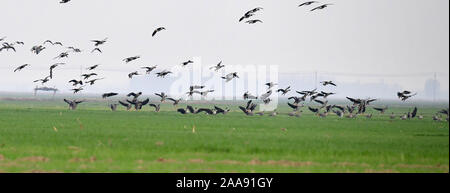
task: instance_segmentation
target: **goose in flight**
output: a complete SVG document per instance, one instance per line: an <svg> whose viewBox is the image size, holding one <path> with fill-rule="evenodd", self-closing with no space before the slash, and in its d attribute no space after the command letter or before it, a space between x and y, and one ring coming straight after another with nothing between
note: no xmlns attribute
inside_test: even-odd
<svg viewBox="0 0 450 193"><path fill-rule="evenodd" d="M249 91L245 92L243 96L244 100L253 99L258 99L258 97L253 95L249 93Z"/></svg>
<svg viewBox="0 0 450 193"><path fill-rule="evenodd" d="M26 67L31 65L29 64L25 64L20 66L16 68L15 68L14 72L20 71Z"/></svg>
<svg viewBox="0 0 450 193"><path fill-rule="evenodd" d="M214 115L216 114L216 110L215 109L201 108L197 110L196 113L197 114L203 112L204 112L209 115Z"/></svg>
<svg viewBox="0 0 450 193"><path fill-rule="evenodd" d="M160 27L155 30L154 31L152 34L152 38L153 37L159 32L163 30L167 30L166 29L165 27Z"/></svg>
<svg viewBox="0 0 450 193"><path fill-rule="evenodd" d="M253 112L257 106L257 105L252 102L252 100L251 100L247 102L247 106L245 107L239 106L239 107L245 114L250 116L253 115Z"/></svg>
<svg viewBox="0 0 450 193"><path fill-rule="evenodd" d="M8 51L11 49L12 50L15 52L16 52L16 50L14 46L6 43L6 45L4 42L3 47L0 48L0 52L5 49Z"/></svg>
<svg viewBox="0 0 450 193"><path fill-rule="evenodd" d="M388 106L386 106L382 108L373 107L373 109L381 113L382 114L386 113L385 112L388 108Z"/></svg>
<svg viewBox="0 0 450 193"><path fill-rule="evenodd" d="M265 84L265 85L269 87L267 88L270 89L275 86L279 84L271 82L270 82Z"/></svg>
<svg viewBox="0 0 450 193"><path fill-rule="evenodd" d="M142 101L135 100L131 101L127 100L127 102L135 106L135 110L137 111L142 109L142 107L148 104L150 100L148 97L146 100Z"/></svg>
<svg viewBox="0 0 450 193"><path fill-rule="evenodd" d="M83 85L83 81L81 80L77 81L79 80L74 79L72 80L71 80L68 82L73 84L73 86L82 85Z"/></svg>
<svg viewBox="0 0 450 193"><path fill-rule="evenodd" d="M99 64L95 65L94 65L87 68L87 70L92 70L96 69L99 65Z"/></svg>
<svg viewBox="0 0 450 193"><path fill-rule="evenodd" d="M141 67L141 69L145 69L146 70L146 74L150 74L153 70L157 68L156 64L155 66L149 67Z"/></svg>
<svg viewBox="0 0 450 193"><path fill-rule="evenodd" d="M155 112L159 112L160 110L160 104L149 104L150 106L155 108Z"/></svg>
<svg viewBox="0 0 450 193"><path fill-rule="evenodd" d="M94 85L96 81L105 79L103 78L99 78L95 79L85 82L91 85Z"/></svg>
<svg viewBox="0 0 450 193"><path fill-rule="evenodd" d="M142 92L139 92L137 93L132 92L130 93L125 96L130 97L132 96L133 97L132 101L137 101L137 100L142 94Z"/></svg>
<svg viewBox="0 0 450 193"><path fill-rule="evenodd" d="M255 15L252 13L248 13L248 12L243 15L245 16L242 16L239 20L239 22L243 22L242 21L251 17Z"/></svg>
<svg viewBox="0 0 450 193"><path fill-rule="evenodd" d="M83 99L82 101L74 100L73 101L71 100L63 99L65 103L66 102L69 106L69 109L73 110L77 110L76 109L78 105L79 104L85 102Z"/></svg>
<svg viewBox="0 0 450 193"><path fill-rule="evenodd" d="M188 64L195 63L191 60L189 60L187 61L182 63L183 68L184 67L188 65Z"/></svg>
<svg viewBox="0 0 450 193"><path fill-rule="evenodd" d="M313 101L322 105L320 108L323 108L327 106L328 102L327 100L323 101L316 99Z"/></svg>
<svg viewBox="0 0 450 193"><path fill-rule="evenodd" d="M179 103L179 102L183 100L182 98L176 100L176 99L171 98L167 98L167 100L169 100L173 102L173 106L177 106Z"/></svg>
<svg viewBox="0 0 450 193"><path fill-rule="evenodd" d="M84 78L84 80L88 79L92 76L96 76L99 74L94 73L90 73L88 74L84 74L80 75Z"/></svg>
<svg viewBox="0 0 450 193"><path fill-rule="evenodd" d="M157 75L157 77L161 77L164 78L168 75L172 73L171 71L164 70L161 72L156 73Z"/></svg>
<svg viewBox="0 0 450 193"><path fill-rule="evenodd" d="M75 94L85 89L83 87L85 86L82 86L78 88L70 89L71 90L72 90L74 94Z"/></svg>
<svg viewBox="0 0 450 193"><path fill-rule="evenodd" d="M222 65L222 61L220 61L217 65L210 67L210 69L214 69L216 72L222 68L226 66L224 65Z"/></svg>
<svg viewBox="0 0 450 193"><path fill-rule="evenodd" d="M235 78L239 78L239 75L238 77L237 72L232 72L234 73L230 73L228 74L224 77L221 78L226 80L226 82L228 82L234 79Z"/></svg>
<svg viewBox="0 0 450 193"><path fill-rule="evenodd" d="M259 22L259 23L263 23L261 20L257 19L253 20L250 20L246 21L246 23L251 24L255 24Z"/></svg>
<svg viewBox="0 0 450 193"><path fill-rule="evenodd" d="M53 76L53 69L54 69L59 66L61 65L65 65L65 63L56 63L50 66L50 77L52 80Z"/></svg>
<svg viewBox="0 0 450 193"><path fill-rule="evenodd" d="M58 3L63 4L70 2L72 0L62 0Z"/></svg>
<svg viewBox="0 0 450 193"><path fill-rule="evenodd" d="M41 84L45 84L47 82L51 79L50 76L48 76L42 79L39 79L32 82L41 82Z"/></svg>
<svg viewBox="0 0 450 193"><path fill-rule="evenodd" d="M93 42L95 47L97 47L107 42L108 38L106 38L102 40L91 40L91 42Z"/></svg>
<svg viewBox="0 0 450 193"><path fill-rule="evenodd" d="M269 98L272 93L272 90L270 90L260 96L260 99L264 100L268 98L268 96Z"/></svg>
<svg viewBox="0 0 450 193"><path fill-rule="evenodd" d="M53 42L50 40L46 40L43 44L44 46L47 42L48 43L52 45L58 45L62 46L64 45L60 42Z"/></svg>
<svg viewBox="0 0 450 193"><path fill-rule="evenodd" d="M326 99L327 97L331 95L335 95L336 93L331 92L327 92L321 91L321 92L317 94L317 96L322 97Z"/></svg>
<svg viewBox="0 0 450 193"><path fill-rule="evenodd" d="M160 102L164 102L166 100L167 96L164 92L159 93L161 94L157 93L155 93L155 95L160 97L161 98Z"/></svg>
<svg viewBox="0 0 450 193"><path fill-rule="evenodd" d="M100 53L102 53L101 49L99 48L95 48L90 52L93 53L96 51Z"/></svg>
<svg viewBox="0 0 450 193"><path fill-rule="evenodd" d="M327 7L330 5L334 5L332 4L325 4L314 8L311 10L309 11L313 11L326 8Z"/></svg>
<svg viewBox="0 0 450 193"><path fill-rule="evenodd" d="M69 49L73 52L78 53L82 52L82 50L74 47L66 47Z"/></svg>
<svg viewBox="0 0 450 193"><path fill-rule="evenodd" d="M319 109L310 107L308 107L309 110L317 115L319 113Z"/></svg>
<svg viewBox="0 0 450 193"><path fill-rule="evenodd" d="M303 108L303 105L295 104L296 103L292 104L288 102L287 104L289 104L287 105L293 109L293 111L298 111L302 106Z"/></svg>
<svg viewBox="0 0 450 193"><path fill-rule="evenodd" d="M40 45L38 46L33 46L31 50L31 52L36 54L37 55L43 51L45 49L46 49L44 46Z"/></svg>
<svg viewBox="0 0 450 193"><path fill-rule="evenodd" d="M298 7L300 7L310 5L314 3L319 3L316 1L307 1L309 2L305 2L299 5Z"/></svg>
<svg viewBox="0 0 450 193"><path fill-rule="evenodd" d="M286 89L278 89L277 92L281 92L282 94L283 95L284 95L291 91L291 89L289 85Z"/></svg>
<svg viewBox="0 0 450 193"><path fill-rule="evenodd" d="M128 74L128 76L131 80L132 79L134 75L135 76L141 75L137 72L139 71L134 71L136 72L132 72Z"/></svg>
<svg viewBox="0 0 450 193"><path fill-rule="evenodd" d="M68 58L69 55L68 52L64 52L62 53L61 53L56 57L54 59Z"/></svg>
<svg viewBox="0 0 450 193"><path fill-rule="evenodd" d="M119 103L120 104L125 107L126 107L127 111L129 111L131 109L132 105L132 104L120 101L118 101Z"/></svg>
<svg viewBox="0 0 450 193"><path fill-rule="evenodd" d="M273 99L267 98L263 100L262 100L265 105L266 103L266 105L270 103L272 100Z"/></svg>
<svg viewBox="0 0 450 193"><path fill-rule="evenodd" d="M226 114L231 110L229 108L225 109L225 110L216 106L214 106L215 110L216 110L216 114L218 114L223 113L221 114Z"/></svg>
<svg viewBox="0 0 450 193"><path fill-rule="evenodd" d="M397 94L398 98L402 100L403 101L405 101L410 98L416 95L417 95L417 93L413 94L411 93L413 92L408 91L404 91L402 92L397 92Z"/></svg>
<svg viewBox="0 0 450 193"><path fill-rule="evenodd" d="M332 81L323 81L321 82L320 83L324 86L331 85L334 86L338 86Z"/></svg>
<svg viewBox="0 0 450 193"><path fill-rule="evenodd" d="M103 99L107 99L106 98L118 95L118 93L111 92L109 93L104 93L102 96Z"/></svg>
<svg viewBox="0 0 450 193"><path fill-rule="evenodd" d="M289 97L288 100L294 100L294 103L292 103L296 105L299 104L301 102L305 101L305 98L301 97L291 96L293 97Z"/></svg>
<svg viewBox="0 0 450 193"><path fill-rule="evenodd" d="M203 97L207 97L208 94L213 92L216 90L208 90L204 91L200 92L200 93Z"/></svg>
<svg viewBox="0 0 450 193"><path fill-rule="evenodd" d="M247 12L246 14L252 14L262 10L264 9L261 7L257 7Z"/></svg>
<svg viewBox="0 0 450 193"><path fill-rule="evenodd" d="M131 56L133 57L129 57L122 60L126 62L124 63L128 63L131 62L140 58L140 56Z"/></svg>
<svg viewBox="0 0 450 193"><path fill-rule="evenodd" d="M315 91L318 89L313 89L315 90L307 91L296 91L297 93L302 95L311 96L318 93Z"/></svg>

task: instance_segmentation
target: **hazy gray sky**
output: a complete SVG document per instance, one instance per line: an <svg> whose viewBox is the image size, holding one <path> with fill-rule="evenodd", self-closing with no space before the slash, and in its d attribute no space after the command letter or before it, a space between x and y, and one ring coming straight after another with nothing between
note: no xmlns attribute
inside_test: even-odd
<svg viewBox="0 0 450 193"><path fill-rule="evenodd" d="M130 81L125 75L141 66L157 65L163 68L169 68L193 57L201 57L204 65L213 65L222 59L226 65L280 65L280 72L311 72L316 71L336 73L373 74L413 74L433 72L444 73L439 78L441 88L448 91L449 51L449 0L329 0L321 2L335 4L325 9L314 12L309 11L313 6L297 8L302 1L294 0L176 0L165 0L161 1L149 0L73 0L67 4L58 4L59 0L2 0L0 6L2 11L0 37L7 36L7 41L25 41L25 47L17 46L18 52L0 52L0 91L28 91L35 87L33 80L44 77L47 73L48 66L56 62L66 62L68 65L56 71L56 77L48 84L68 89L72 87L65 82L79 74L79 65L87 66L99 63L103 65L99 70L107 78L96 86L103 88L116 87L129 87ZM74 46L83 49L84 53L70 55L69 59L51 60L65 49L49 46L43 53L37 56L28 51L34 45L42 44L47 39L61 42L68 46ZM423 89L427 76L418 77L388 77L383 79L386 83L399 84L405 89ZM262 24L248 25L237 21L247 11L256 7L265 8L253 18L264 20ZM338 76L336 81L351 82L357 81L368 82L380 82L380 78L375 78L360 76ZM102 48L104 54L91 54L92 44L89 40L106 38L110 39ZM124 64L122 58L141 54L142 59L132 64ZM31 63L32 67L19 73L12 73L13 68L25 63ZM161 26L168 28L154 38L150 37L153 30Z"/></svg>

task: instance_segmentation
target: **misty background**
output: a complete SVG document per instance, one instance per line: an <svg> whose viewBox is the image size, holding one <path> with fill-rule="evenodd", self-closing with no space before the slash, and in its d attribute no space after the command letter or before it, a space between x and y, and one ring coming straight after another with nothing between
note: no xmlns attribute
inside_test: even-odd
<svg viewBox="0 0 450 193"><path fill-rule="evenodd" d="M334 3L326 9L309 12L314 6L296 7L304 1L290 0L277 1L273 0L222 0L159 1L149 0L73 0L66 4L59 4L59 0L2 0L0 4L2 10L0 38L6 36L6 42L23 41L25 46L16 45L17 52L7 51L0 52L0 93L21 92L32 93L34 88L41 85L32 81L47 76L49 66L60 61L68 64L54 70L55 77L45 86L56 87L63 93L70 93L71 85L67 81L80 78L81 73L88 72L84 69L97 63L102 65L95 72L106 78L87 88L82 93L93 93L142 91L147 94L167 91L175 77L161 79L152 74L129 79L126 74L138 70L143 73L140 67L158 65L157 71L171 68L195 57L201 57L203 66L212 66L221 61L226 65L279 65L278 81L281 87L292 86L293 90L305 90L317 87L322 90L338 92L335 97L351 96L395 99L397 90L410 90L419 93L413 100L449 100L449 1L445 0L327 0L320 3ZM251 25L237 22L245 12L256 7L264 7L251 19L261 19L264 23ZM63 42L64 47L46 45L47 49L37 56L29 51L33 45L41 45L46 39ZM60 53L66 51L69 45L82 49L83 53L71 53L67 59L53 60ZM107 38L108 42L100 47L104 53L90 53L94 46L90 40ZM337 88L323 88L317 83L323 80L332 80L339 84ZM140 54L141 59L125 65L122 59ZM32 65L20 72L13 73L14 68L25 63ZM152 38L151 34L157 27L168 28Z"/></svg>

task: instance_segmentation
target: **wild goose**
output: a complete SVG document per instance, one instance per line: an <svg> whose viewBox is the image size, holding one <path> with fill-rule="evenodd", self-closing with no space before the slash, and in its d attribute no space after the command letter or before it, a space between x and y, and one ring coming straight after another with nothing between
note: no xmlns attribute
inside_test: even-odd
<svg viewBox="0 0 450 193"><path fill-rule="evenodd" d="M74 94L75 94L82 91L83 89L84 91L84 86L82 86L78 88L70 89L71 90L72 90Z"/></svg>
<svg viewBox="0 0 450 193"><path fill-rule="evenodd" d="M0 53L1 51L6 49L8 52L10 49L13 50L15 53L16 51L16 50L14 46L7 44L3 44L3 45L0 49Z"/></svg>
<svg viewBox="0 0 450 193"><path fill-rule="evenodd" d="M99 78L95 79L85 82L91 85L94 85L96 81L102 80L105 78Z"/></svg>
<svg viewBox="0 0 450 193"><path fill-rule="evenodd" d="M411 118L415 118L417 114L418 110L418 109L416 106L413 110L413 112L411 114Z"/></svg>
<svg viewBox="0 0 450 193"><path fill-rule="evenodd" d="M51 65L49 69L50 71L50 75L49 75L52 80L53 77L53 69L54 69L59 66L61 65L65 65L65 63L58 63Z"/></svg>
<svg viewBox="0 0 450 193"><path fill-rule="evenodd" d="M338 86L332 81L323 81L321 82L320 83L324 86L331 85L334 86Z"/></svg>
<svg viewBox="0 0 450 193"><path fill-rule="evenodd" d="M300 7L310 5L314 3L319 3L316 1L307 1L309 2L305 2L299 5L298 7Z"/></svg>
<svg viewBox="0 0 450 193"><path fill-rule="evenodd" d="M157 68L156 64L155 66L149 67L141 67L141 68L146 70L146 74L150 74L153 70Z"/></svg>
<svg viewBox="0 0 450 193"><path fill-rule="evenodd" d="M90 52L93 53L95 52L102 53L102 50L99 48L95 48Z"/></svg>
<svg viewBox="0 0 450 193"><path fill-rule="evenodd" d="M442 121L442 117L441 119L438 115L434 115L433 118L434 121Z"/></svg>
<svg viewBox="0 0 450 193"><path fill-rule="evenodd" d="M68 58L69 54L68 52L63 52L61 53L56 57L52 59L56 60L54 59Z"/></svg>
<svg viewBox="0 0 450 193"><path fill-rule="evenodd" d="M152 34L152 38L153 37L159 32L163 30L167 30L166 29L165 27L160 27L155 30L154 31Z"/></svg>
<svg viewBox="0 0 450 193"><path fill-rule="evenodd" d="M385 112L388 108L388 106L386 106L382 108L373 107L373 109L374 109L382 114L386 113Z"/></svg>
<svg viewBox="0 0 450 193"><path fill-rule="evenodd" d="M271 82L270 82L265 84L267 87L268 85L268 90L269 90L273 87L279 84Z"/></svg>
<svg viewBox="0 0 450 193"><path fill-rule="evenodd" d="M179 103L179 102L183 100L182 98L176 100L176 99L171 98L167 98L167 100L169 100L173 102L173 106L177 106Z"/></svg>
<svg viewBox="0 0 450 193"><path fill-rule="evenodd" d="M208 90L204 91L200 92L200 93L203 97L207 97L208 94L213 92L216 90Z"/></svg>
<svg viewBox="0 0 450 193"><path fill-rule="evenodd" d="M82 50L78 48L72 47L66 47L69 49L73 52L78 53L82 52Z"/></svg>
<svg viewBox="0 0 450 193"><path fill-rule="evenodd" d="M226 114L231 110L227 108L226 110L223 109L216 106L214 106L215 110L216 110L216 114L221 114L219 113Z"/></svg>
<svg viewBox="0 0 450 193"><path fill-rule="evenodd" d="M253 95L249 93L249 91L245 92L243 96L244 100L253 99L258 99L258 97L257 96L253 96Z"/></svg>
<svg viewBox="0 0 450 193"><path fill-rule="evenodd" d="M312 112L317 115L319 113L319 109L310 107L307 108Z"/></svg>
<svg viewBox="0 0 450 193"><path fill-rule="evenodd" d="M100 65L98 64L96 65L94 65L87 68L86 69L90 71L91 70L97 69L96 68Z"/></svg>
<svg viewBox="0 0 450 193"><path fill-rule="evenodd" d="M71 80L68 82L73 84L73 86L82 85L83 85L83 81L82 80L78 80L75 79Z"/></svg>
<svg viewBox="0 0 450 193"><path fill-rule="evenodd" d="M257 19L253 20L250 20L246 21L246 23L251 24L255 24L259 22L259 23L263 23L261 20Z"/></svg>
<svg viewBox="0 0 450 193"><path fill-rule="evenodd" d="M317 94L316 90L318 89L314 89L310 91L296 91L297 93L302 95L311 96Z"/></svg>
<svg viewBox="0 0 450 193"><path fill-rule="evenodd" d="M239 20L239 22L243 22L242 21L251 17L255 15L252 13L245 13Z"/></svg>
<svg viewBox="0 0 450 193"><path fill-rule="evenodd" d="M111 92L109 93L104 93L102 96L103 99L107 99L106 98L118 95L118 93Z"/></svg>
<svg viewBox="0 0 450 193"><path fill-rule="evenodd" d="M215 109L201 108L197 110L196 114L203 112L204 112L209 115L214 115L216 114L216 110Z"/></svg>
<svg viewBox="0 0 450 193"><path fill-rule="evenodd" d="M332 4L325 4L314 8L311 10L309 11L313 11L326 8L327 7L330 5L334 5Z"/></svg>
<svg viewBox="0 0 450 193"><path fill-rule="evenodd" d="M142 92L139 92L137 93L132 92L130 93L125 96L130 97L132 96L133 98L133 100L135 100L140 96L142 95Z"/></svg>
<svg viewBox="0 0 450 193"><path fill-rule="evenodd" d="M183 68L184 67L188 65L188 64L195 63L191 60L187 60L189 61L184 62L181 64Z"/></svg>
<svg viewBox="0 0 450 193"><path fill-rule="evenodd" d="M159 112L160 110L160 104L149 104L150 106L155 108L155 112Z"/></svg>
<svg viewBox="0 0 450 193"><path fill-rule="evenodd" d="M273 100L269 98L267 98L263 100L263 103L267 105L268 104Z"/></svg>
<svg viewBox="0 0 450 193"><path fill-rule="evenodd" d="M48 76L42 79L39 79L32 82L41 82L41 84L44 84L50 80L50 76Z"/></svg>
<svg viewBox="0 0 450 193"><path fill-rule="evenodd" d="M302 106L303 108L303 105L299 105L297 104L299 103L295 104L296 103L292 104L288 102L288 104L287 102L288 106L292 108L294 112L298 111Z"/></svg>
<svg viewBox="0 0 450 193"><path fill-rule="evenodd" d="M234 79L235 78L239 78L238 74L236 73L238 72L232 72L234 73L230 73L223 77L220 78L227 80L225 81L228 82Z"/></svg>
<svg viewBox="0 0 450 193"><path fill-rule="evenodd" d="M272 90L270 90L260 96L261 101L262 100L264 100L268 99L268 96L269 98L272 93Z"/></svg>
<svg viewBox="0 0 450 193"><path fill-rule="evenodd" d="M322 97L326 99L328 96L335 95L336 93L331 92L327 92L321 91L321 92L317 94L317 96Z"/></svg>
<svg viewBox="0 0 450 193"><path fill-rule="evenodd" d="M294 105L301 103L299 102L303 102L305 98L301 97L297 97L293 96L294 97L289 97L288 100L292 100L293 98L294 102L293 104L296 104Z"/></svg>
<svg viewBox="0 0 450 193"><path fill-rule="evenodd" d="M168 75L172 73L171 71L164 70L161 72L156 73L157 75L157 77L161 77L164 78Z"/></svg>
<svg viewBox="0 0 450 193"><path fill-rule="evenodd" d="M133 57L129 57L122 60L126 62L124 63L128 63L131 62L140 58L140 56L131 56Z"/></svg>
<svg viewBox="0 0 450 193"><path fill-rule="evenodd" d="M177 112L181 113L182 114L187 114L187 111L185 109L181 108L180 108L176 110L178 111Z"/></svg>
<svg viewBox="0 0 450 193"><path fill-rule="evenodd" d="M193 108L192 106L188 105L186 109L191 113L194 114L197 112L197 108Z"/></svg>
<svg viewBox="0 0 450 193"><path fill-rule="evenodd" d="M78 104L85 102L84 100L82 101L75 100L71 101L72 100L62 99L69 105L69 109L74 110L76 110Z"/></svg>
<svg viewBox="0 0 450 193"><path fill-rule="evenodd" d="M164 92L159 93L161 94L157 93L154 94L158 96L161 98L160 102L164 102L166 100L167 96Z"/></svg>
<svg viewBox="0 0 450 193"><path fill-rule="evenodd" d="M210 69L214 69L216 71L220 70L222 68L226 66L222 65L222 61L220 61L217 65L210 67Z"/></svg>
<svg viewBox="0 0 450 193"><path fill-rule="evenodd" d="M91 40L91 42L93 42L95 47L97 47L107 42L108 38L106 38L102 40Z"/></svg>
<svg viewBox="0 0 450 193"><path fill-rule="evenodd" d="M332 109L337 108L338 109L343 113L345 113L345 108L341 106L337 105L333 105L332 108Z"/></svg>
<svg viewBox="0 0 450 193"><path fill-rule="evenodd" d="M131 101L127 99L126 101L130 104L134 105L135 106L135 110L137 111L142 109L142 107L148 104L150 100L148 97L147 99L143 101L135 100Z"/></svg>
<svg viewBox="0 0 450 193"><path fill-rule="evenodd" d="M88 79L93 76L97 76L99 74L94 73L90 73L88 74L84 74L80 75L82 76L84 80Z"/></svg>
<svg viewBox="0 0 450 193"><path fill-rule="evenodd" d="M25 64L20 66L16 68L15 68L14 72L19 71L20 71L26 67L31 65L29 64Z"/></svg>
<svg viewBox="0 0 450 193"><path fill-rule="evenodd" d="M256 104L252 103L252 100L251 100L247 102L247 106L245 108L241 106L238 107L245 113L245 114L250 116L254 114L253 113L254 109L258 106Z"/></svg>
<svg viewBox="0 0 450 193"><path fill-rule="evenodd" d="M62 0L58 3L63 4L70 2L72 0Z"/></svg>
<svg viewBox="0 0 450 193"><path fill-rule="evenodd" d="M134 71L136 72L132 72L128 74L128 78L132 79L134 75L135 76L141 75L137 72L139 71Z"/></svg>
<svg viewBox="0 0 450 193"><path fill-rule="evenodd" d="M117 101L120 102L118 103L127 108L127 112L128 111L131 109L132 105L133 104L122 102L123 101Z"/></svg>
<svg viewBox="0 0 450 193"><path fill-rule="evenodd" d="M412 93L411 91L405 91L401 92L397 92L397 97L403 101L405 101L410 98L416 95L417 95L417 93L413 94Z"/></svg>
<svg viewBox="0 0 450 193"><path fill-rule="evenodd" d="M46 49L44 46L40 45L38 46L33 46L31 50L31 52L36 54L37 55L43 51L45 49Z"/></svg>
<svg viewBox="0 0 450 193"><path fill-rule="evenodd" d="M277 92L281 92L282 95L284 95L291 91L290 87L291 88L289 85L287 88L283 89L278 89Z"/></svg>

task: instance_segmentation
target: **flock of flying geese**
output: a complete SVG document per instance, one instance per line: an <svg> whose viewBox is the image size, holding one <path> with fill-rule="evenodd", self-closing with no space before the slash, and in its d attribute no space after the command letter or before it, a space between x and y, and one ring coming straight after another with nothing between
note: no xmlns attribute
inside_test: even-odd
<svg viewBox="0 0 450 193"><path fill-rule="evenodd" d="M372 114L365 114L368 106L378 99L362 99L346 97L353 105L342 106L334 104L329 104L328 97L337 94L332 92L319 91L315 90L297 91L298 96L289 96L287 105L293 110L287 115L292 116L300 117L305 103L309 97L310 102L318 104L314 106L308 106L308 110L320 117L326 117L330 114L333 113L340 117L354 118L361 114L368 118L372 118ZM111 111L116 111L119 105L124 106L128 111L134 108L137 112L147 105L155 109L156 113L160 111L161 104L167 101L172 102L175 107L184 99L181 98L177 99L169 97L163 92L154 94L160 98L159 103L150 103L150 99L139 100L142 92L135 93L130 92L125 100L119 100L117 104L110 104ZM278 84L271 82L265 84L267 87L267 92L258 97L248 92L244 92L243 99L248 100L245 106L239 106L239 109L248 116L257 115L263 116L266 112L255 112L257 105L254 101L259 100L265 104L269 104L273 100L269 97L273 94L272 88ZM74 87L71 91L75 94L83 90L85 86L90 86L105 78L98 78L98 74L94 72L100 65L98 64L86 68L90 72L81 75L82 79L73 79L67 82ZM197 108L187 105L187 108L178 108L176 111L182 114L195 114L204 113L212 115L221 114L227 114L231 110L228 108L221 108L217 106L213 108ZM245 13L239 20L249 24L264 23L258 19L250 19L264 8L258 7ZM186 93L187 97L191 97L195 94L205 97L215 90L202 90L206 86L198 85L192 85ZM47 40L41 45L36 45L31 48L31 52L37 55L46 50L46 46L63 46L62 42ZM13 50L15 53L17 44L24 47L25 43L20 41L6 42L6 37L0 38L1 47L0 52ZM49 67L49 74L43 78L32 81L44 84L53 79L54 70L59 67L66 64L60 62L54 64ZM79 53L83 50L72 46L68 46L66 51L59 54L52 60L58 60L69 57L69 54ZM108 42L108 38L100 40L91 40L93 47L90 53L102 53L101 46ZM400 118L404 120L416 118L423 119L423 115L418 115L418 110L416 106L412 112L404 113ZM64 99L70 109L75 110L79 104L85 102L84 100L72 100ZM404 101L416 95L409 91L403 91L397 93L398 98ZM237 72L233 72L221 77L225 82L229 82L239 77ZM447 115L446 121L448 121L449 113L449 109L444 109L436 114L432 119L439 121L443 119L437 114L442 114ZM285 88L281 88L275 91L285 97L291 91L291 86ZM173 72L167 70L163 70L156 73L156 77L164 78ZM145 70L145 74L149 74L157 69L157 66L146 66L140 68ZM216 65L210 67L210 70L218 71L226 66L221 61ZM141 58L140 56L133 56L123 59L123 62L128 63L135 61ZM338 87L333 81L322 81L321 83L324 87L329 86ZM102 94L102 98L104 99L118 95L118 93L111 92ZM387 111L388 107L371 107L375 110L383 114ZM304 7L319 3L316 1L308 1L297 6ZM310 10L314 11L326 8L333 4L323 4ZM152 32L152 37L165 30L165 27L159 27ZM14 72L18 72L32 65L24 64L14 69ZM141 75L137 70L128 74L130 79L136 76ZM183 68L195 61L189 60L180 64ZM397 116L393 112L389 117L394 120ZM277 116L276 110L268 114L271 116ZM61 0L61 4L70 2L70 0Z"/></svg>

